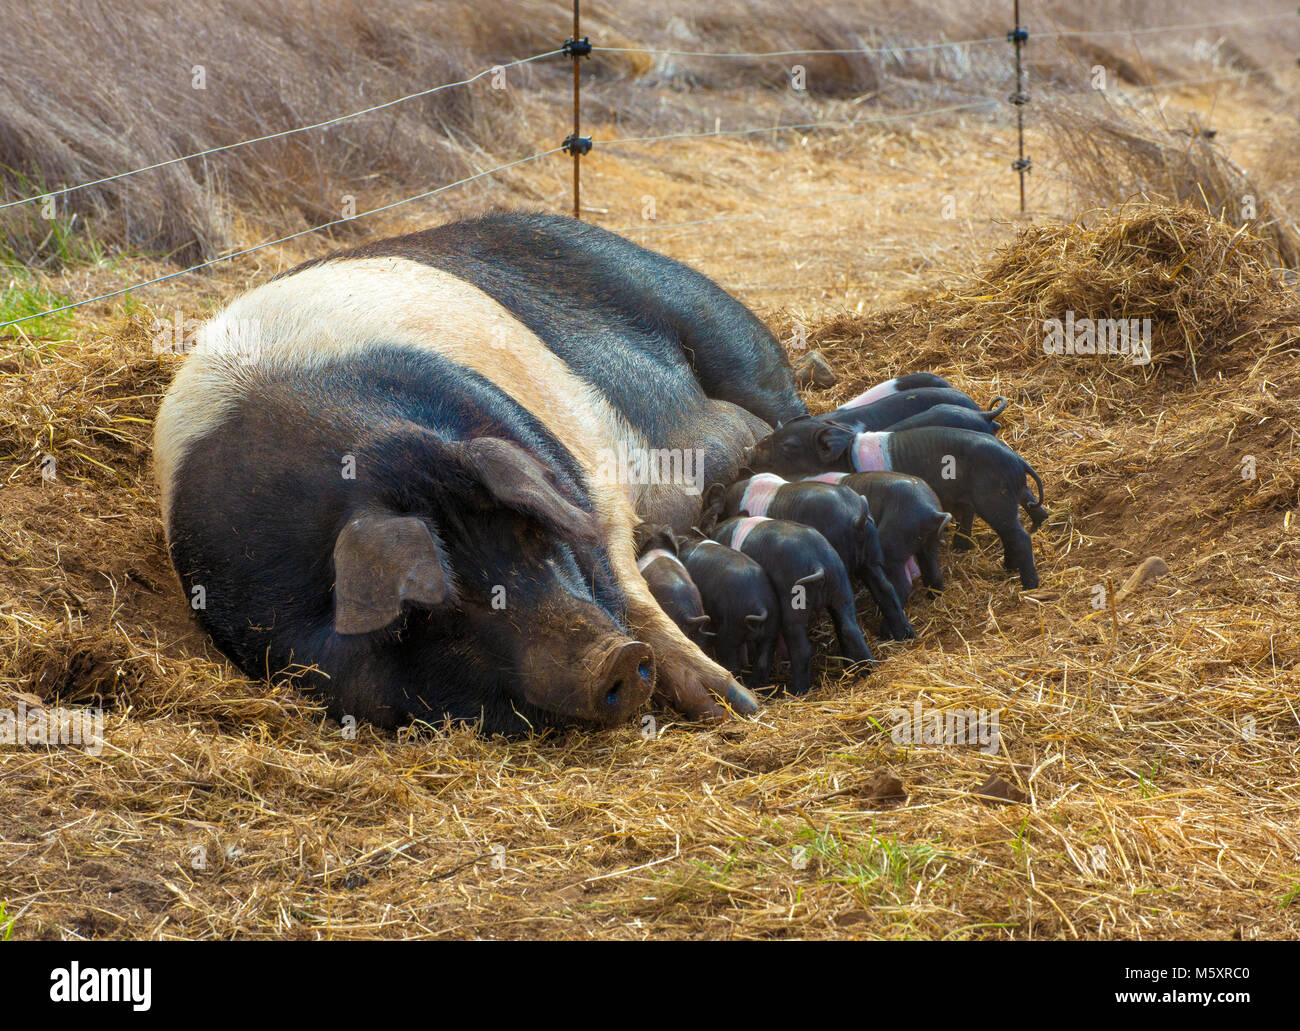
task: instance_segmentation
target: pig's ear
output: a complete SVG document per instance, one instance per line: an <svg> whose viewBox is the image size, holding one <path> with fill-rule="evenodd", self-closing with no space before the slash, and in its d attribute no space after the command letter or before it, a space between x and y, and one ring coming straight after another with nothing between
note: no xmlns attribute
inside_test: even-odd
<svg viewBox="0 0 1300 1031"><path fill-rule="evenodd" d="M633 542L635 554L639 557L648 549L655 535L656 525L646 522L642 522L633 527Z"/></svg>
<svg viewBox="0 0 1300 1031"><path fill-rule="evenodd" d="M352 518L339 534L333 552L335 572L334 615L336 633L348 635L366 633L386 628L398 618L405 603L430 608L444 604L451 595L439 545L426 524L416 517L375 514Z"/></svg>
<svg viewBox="0 0 1300 1031"><path fill-rule="evenodd" d="M638 556L643 555L646 551L656 548L666 550L675 555L679 553L676 539L670 527L664 524L655 524L647 522L641 522L633 530L633 540L635 552Z"/></svg>
<svg viewBox="0 0 1300 1031"><path fill-rule="evenodd" d="M819 462L828 467L839 459L847 449L853 436L852 432L843 427L831 422L819 429L814 438L814 442Z"/></svg>
<svg viewBox="0 0 1300 1031"><path fill-rule="evenodd" d="M457 455L478 481L503 505L536 518L560 533L586 541L595 541L599 536L597 522L592 514L576 507L561 495L554 484L554 474L520 447L501 438L480 437L455 445Z"/></svg>

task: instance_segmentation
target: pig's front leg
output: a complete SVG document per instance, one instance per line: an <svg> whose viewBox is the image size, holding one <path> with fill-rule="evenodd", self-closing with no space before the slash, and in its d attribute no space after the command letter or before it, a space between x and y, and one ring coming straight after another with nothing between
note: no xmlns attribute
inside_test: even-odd
<svg viewBox="0 0 1300 1031"><path fill-rule="evenodd" d="M613 570L626 596L630 626L637 638L650 646L655 653L656 675L655 697L670 708L692 717L725 718L725 711L717 702L722 699L740 714L750 715L758 711L758 703L754 695L687 638L656 602L636 566L632 529L638 519L629 504L614 509L605 525L607 550Z"/></svg>

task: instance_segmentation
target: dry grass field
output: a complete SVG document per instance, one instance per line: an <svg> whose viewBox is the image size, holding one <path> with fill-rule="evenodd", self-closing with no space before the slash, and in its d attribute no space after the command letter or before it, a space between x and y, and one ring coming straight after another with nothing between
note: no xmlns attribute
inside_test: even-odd
<svg viewBox="0 0 1300 1031"><path fill-rule="evenodd" d="M811 695L770 700L757 718L703 728L654 711L655 725L504 741L453 727L348 736L289 681L251 682L228 665L191 619L167 559L150 465L151 419L180 359L156 351L157 326L203 318L241 290L330 247L498 206L568 211L570 162L555 154L437 195L130 294L0 330L0 707L103 707L104 749L0 746L0 938L1300 938L1300 293L1295 289L1300 15L1278 3L1027 3L1029 214L1018 214L1011 48L1004 42L908 52L933 40L1003 37L1012 5L830 3L809 17L776 3L593 3L584 28L599 46L685 51L896 48L870 56L809 55L806 92L789 89L790 59L716 59L598 51L584 79L584 127L598 142L582 165L585 216L702 269L762 315L792 351L819 348L841 381L806 398L819 412L900 371L935 370L977 398L1010 397L1003 436L1043 474L1050 519L1033 537L1042 587L1027 593L1003 572L995 537L977 523L977 551L943 557L948 590L910 603L917 641L872 644L885 661L867 678L821 663ZM223 0L216 18L194 3L34 7L5 0L0 20L21 58L0 66L0 203L355 110L559 46L570 29L566 4L382 2L329 7ZM66 195L50 220L23 206L0 209L1 322L105 292L337 218L347 195L362 212L555 146L569 130L569 67L555 57L506 72L507 90L478 81L370 116ZM1043 324L1065 314L1152 319L1152 363L1042 353ZM896 713L922 708L998 712L998 747L895 742ZM745 136L726 130L852 120L860 123ZM633 137L709 132L719 134L637 145ZM1171 24L1181 31L1071 34ZM1168 571L1129 581L1154 556Z"/></svg>

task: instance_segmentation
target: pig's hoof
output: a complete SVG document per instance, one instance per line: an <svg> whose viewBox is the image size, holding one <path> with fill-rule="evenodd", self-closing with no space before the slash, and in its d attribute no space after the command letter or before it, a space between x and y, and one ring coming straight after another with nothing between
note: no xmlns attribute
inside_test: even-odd
<svg viewBox="0 0 1300 1031"><path fill-rule="evenodd" d="M657 691L662 701L675 710L689 717L714 720L726 719L727 713L717 699L722 699L739 715L752 715L758 711L758 702L750 691L726 673L715 675L681 659L660 661Z"/></svg>
<svg viewBox="0 0 1300 1031"><path fill-rule="evenodd" d="M756 697L750 690L733 679L727 688L724 696L726 701L738 714L748 716L756 714L759 708L759 704Z"/></svg>

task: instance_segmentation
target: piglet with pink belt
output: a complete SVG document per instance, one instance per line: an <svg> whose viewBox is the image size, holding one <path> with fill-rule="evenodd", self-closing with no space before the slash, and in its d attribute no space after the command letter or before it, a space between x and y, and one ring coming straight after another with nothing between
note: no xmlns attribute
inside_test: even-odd
<svg viewBox="0 0 1300 1031"><path fill-rule="evenodd" d="M849 488L821 483L789 482L773 474L759 474L725 488L718 484L711 487L705 497L706 522L713 515L723 519L739 515L758 516L764 515L809 526L820 532L833 547L852 578L867 586L882 615L881 635L894 640L915 638L915 632L903 611L900 598L884 567L884 558L869 504L863 497Z"/></svg>
<svg viewBox="0 0 1300 1031"><path fill-rule="evenodd" d="M944 511L935 492L919 477L891 471L853 473L835 472L806 477L809 481L834 484L851 489L866 499L878 530L878 538L884 561L884 569L901 601L906 602L917 580L922 581L932 594L942 590L944 581L939 555L944 530L953 517Z"/></svg>
<svg viewBox="0 0 1300 1031"><path fill-rule="evenodd" d="M790 693L805 694L810 688L812 646L807 630L823 610L828 611L835 627L841 655L855 663L876 663L858 625L849 575L835 550L822 534L809 526L760 516L730 519L716 528L713 539L755 560L762 567L772 585L781 610L782 638L786 645L791 668Z"/></svg>

